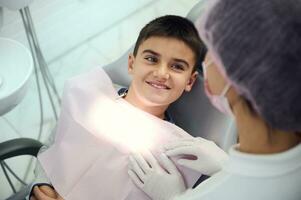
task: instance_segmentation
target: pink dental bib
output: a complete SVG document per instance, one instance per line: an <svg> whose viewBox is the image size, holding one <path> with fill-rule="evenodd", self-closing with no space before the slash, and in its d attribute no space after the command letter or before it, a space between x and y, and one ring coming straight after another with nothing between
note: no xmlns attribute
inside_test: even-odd
<svg viewBox="0 0 301 200"><path fill-rule="evenodd" d="M54 144L47 150L40 154L38 158L51 181L54 187L65 200L81 200L85 199L90 200L94 199L109 200L143 200L149 198L132 183L127 173L128 167L128 155L133 151L142 151L147 148L157 157L162 150L162 146L168 142L183 137L190 138L191 136L183 130L175 125L160 119L133 106L118 96L109 77L101 68L97 69L69 80L66 83L63 96L60 118L58 122L57 130ZM188 187L191 187L196 181L201 174L178 166L185 180Z"/></svg>

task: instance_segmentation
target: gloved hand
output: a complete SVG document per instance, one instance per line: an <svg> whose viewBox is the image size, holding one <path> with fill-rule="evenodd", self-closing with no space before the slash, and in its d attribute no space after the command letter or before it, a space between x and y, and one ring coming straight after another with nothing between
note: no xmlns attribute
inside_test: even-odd
<svg viewBox="0 0 301 200"><path fill-rule="evenodd" d="M181 175L178 171L176 167L168 157L164 154L160 157L162 162L160 162L165 169L165 170L161 167L154 156L150 152L146 152L143 156L140 154L132 154L129 159L129 169L128 173L133 182L142 190L153 200L170 200L185 191L185 185Z"/></svg>
<svg viewBox="0 0 301 200"><path fill-rule="evenodd" d="M199 137L195 138L187 139L181 139L170 143L164 146L166 155L171 156L181 156L186 155L186 157L181 158L176 161L178 164L197 171L205 175L211 176L212 175L220 170L224 162L228 160L228 155L220 148L213 142ZM193 155L194 159L191 158Z"/></svg>

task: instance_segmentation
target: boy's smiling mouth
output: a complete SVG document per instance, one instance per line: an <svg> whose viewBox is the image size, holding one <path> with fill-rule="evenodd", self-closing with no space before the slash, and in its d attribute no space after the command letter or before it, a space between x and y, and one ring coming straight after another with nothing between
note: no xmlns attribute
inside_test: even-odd
<svg viewBox="0 0 301 200"><path fill-rule="evenodd" d="M146 81L147 84L157 89L167 89L167 90L171 89L171 88L164 84L159 82L153 81Z"/></svg>

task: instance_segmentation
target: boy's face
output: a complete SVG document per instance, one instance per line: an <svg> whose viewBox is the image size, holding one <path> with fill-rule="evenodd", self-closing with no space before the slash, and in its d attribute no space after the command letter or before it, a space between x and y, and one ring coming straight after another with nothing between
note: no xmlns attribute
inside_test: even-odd
<svg viewBox="0 0 301 200"><path fill-rule="evenodd" d="M128 65L128 70L132 77L132 82L130 88L138 100L139 101L147 106L167 106L176 100L182 95L183 91L190 91L197 76L197 72L192 72L195 64L195 54L185 43L177 39L162 37L151 37L140 44L136 57L132 55L129 56Z"/></svg>

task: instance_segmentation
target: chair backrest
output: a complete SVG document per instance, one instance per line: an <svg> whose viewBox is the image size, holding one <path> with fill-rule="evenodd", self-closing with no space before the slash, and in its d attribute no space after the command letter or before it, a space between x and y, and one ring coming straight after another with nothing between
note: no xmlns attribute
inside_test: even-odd
<svg viewBox="0 0 301 200"><path fill-rule="evenodd" d="M201 137L212 140L225 150L237 142L237 137L235 127L233 121L228 117L222 114L212 107L205 94L203 88L203 82L201 77L198 78L191 92L185 93L175 102L168 109L172 116L176 124L192 135ZM130 49L114 62L104 67L105 70L109 75L114 83L124 86L128 86L131 82L131 78L128 74L127 69L127 62L129 53L133 51L133 45ZM195 23L202 11L204 1L199 1L191 10L186 17Z"/></svg>

